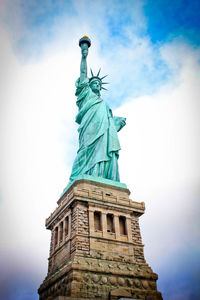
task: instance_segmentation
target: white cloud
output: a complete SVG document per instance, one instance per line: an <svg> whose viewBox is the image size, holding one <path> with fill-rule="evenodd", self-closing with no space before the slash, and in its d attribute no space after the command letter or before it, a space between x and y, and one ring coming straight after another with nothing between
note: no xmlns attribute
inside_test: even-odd
<svg viewBox="0 0 200 300"><path fill-rule="evenodd" d="M71 156L75 155L75 148L65 141L72 139L76 129L74 124L75 108L74 83L75 75L72 70L76 60L73 54L55 55L50 58L46 58L42 63L33 65L21 66L12 52L5 34L1 29L2 45L1 66L3 66L0 73L1 81L1 154L0 158L1 164L1 170L0 179L2 200L1 205L1 221L2 241L5 247L15 246L17 242L18 247L30 247L33 243L38 245L44 236L41 231L41 236L36 234L43 227L45 218L54 209L57 200L68 180L67 165L71 159L65 157L65 151ZM17 230L14 237L10 239L14 227L6 225L14 223ZM4 228L10 233L5 233Z"/></svg>
<svg viewBox="0 0 200 300"><path fill-rule="evenodd" d="M2 234L3 252L15 253L16 260L23 260L22 254L34 262L40 261L44 274L46 270L46 260L49 249L49 236L44 227L44 220L55 207L59 195L67 183L73 160L77 149L78 137L74 121L76 112L74 90L74 82L79 73L80 50L76 43L82 34L88 33L92 40L89 57L89 63L95 71L101 66L104 73L109 72L111 85L107 98L121 95L128 88L129 99L119 99L126 102L115 113L127 117L127 125L120 134L121 145L120 162L121 180L126 183L132 192L132 198L137 201L145 201L148 210L141 219L142 236L146 245L145 250L147 262L157 267L171 256L189 242L196 248L197 226L197 209L199 170L198 162L199 144L199 75L200 71L198 50L193 49L182 42L175 41L155 51L146 35L142 38L137 36L137 26L132 30L127 24L125 30L131 41L128 46L118 43L116 47L110 39L108 29L105 25L105 6L97 12L102 18L96 18L89 13L89 23L84 22L89 9L94 12L94 7L79 7L76 1L79 24L75 17L67 21L57 20L54 27L56 41L46 45L45 54L38 62L24 64L20 64L11 47L6 34L1 27L1 68L0 72L1 98L1 151L0 162L1 166L0 183L2 199L1 203L0 226ZM146 91L149 85L143 67L147 67L147 75L151 73L159 90L153 94L137 98L131 84L137 88L144 84ZM162 73L156 71L156 54L161 55L172 74L171 79L165 86L160 86L160 80L156 81ZM141 21L140 28L145 28L145 21L138 1L139 8L134 12ZM102 41L111 47L103 52ZM109 7L111 16L113 7ZM66 34L70 27L70 35Z"/></svg>
<svg viewBox="0 0 200 300"><path fill-rule="evenodd" d="M65 51L75 52L78 56L79 50L76 46L80 37L85 34L89 35L92 41L92 46L89 57L89 64L96 72L101 66L103 74L109 74L109 80L112 84L109 86L110 94L105 94L105 97L109 103L116 107L123 102L124 97L131 94L136 96L154 92L167 77L169 75L166 67L161 60L159 49L152 44L149 37L146 33L147 24L143 11L143 1L138 0L133 2L127 1L122 3L119 1L102 2L96 1L73 1L71 5L69 4L68 10L64 1L59 2L59 7L63 5L63 12L56 15L50 14L52 3L50 2L36 6L32 0L32 9L30 14L30 8L31 4L27 3L21 6L19 1L15 0L7 8L4 18L14 49L21 61L41 60L50 53ZM51 20L49 26L43 21L37 21L46 17L45 12ZM30 15L27 20L27 11Z"/></svg>
<svg viewBox="0 0 200 300"><path fill-rule="evenodd" d="M175 75L172 82L163 87L155 94L134 99L128 99L126 104L117 109L116 114L127 117L127 125L120 134L122 150L120 154L120 162L121 178L132 191L132 198L137 201L144 201L146 205L146 213L141 219L141 226L147 261L156 268L160 268L165 264L166 269L174 267L168 261L174 262L175 258L182 257L182 265L188 261L183 256L190 251L195 251L199 246L199 235L198 230L199 226L199 190L200 172L199 159L200 145L199 141L200 131L200 104L199 100L200 88L199 71L200 73L199 52L187 46L175 43L163 46L162 53L166 62L174 71ZM192 261L190 265L191 271L194 266Z"/></svg>

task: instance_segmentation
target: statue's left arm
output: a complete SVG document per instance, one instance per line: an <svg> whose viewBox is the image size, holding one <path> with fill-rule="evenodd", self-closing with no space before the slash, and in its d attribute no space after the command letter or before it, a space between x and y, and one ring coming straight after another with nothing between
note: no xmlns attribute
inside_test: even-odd
<svg viewBox="0 0 200 300"><path fill-rule="evenodd" d="M126 118L120 117L113 117L114 123L117 131L120 131L126 124Z"/></svg>

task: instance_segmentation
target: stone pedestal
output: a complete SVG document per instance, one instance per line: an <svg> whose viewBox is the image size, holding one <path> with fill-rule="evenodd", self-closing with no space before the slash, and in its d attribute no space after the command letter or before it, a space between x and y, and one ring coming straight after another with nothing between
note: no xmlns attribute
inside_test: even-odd
<svg viewBox="0 0 200 300"><path fill-rule="evenodd" d="M145 261L139 225L139 218L144 212L145 208L144 203L133 202L129 197L130 191L124 186L108 180L104 180L100 182L90 180L83 178L74 182L62 196L58 202L58 206L46 221L46 228L51 230L52 234L51 240L48 273L46 278L38 290L41 300L94 299L147 299L151 300L156 299L162 299L161 295L157 290L156 281L158 277L152 270Z"/></svg>

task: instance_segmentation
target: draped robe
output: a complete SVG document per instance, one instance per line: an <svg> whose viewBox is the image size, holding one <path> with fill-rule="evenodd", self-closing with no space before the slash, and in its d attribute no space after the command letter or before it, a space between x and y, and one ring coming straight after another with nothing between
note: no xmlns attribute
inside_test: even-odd
<svg viewBox="0 0 200 300"><path fill-rule="evenodd" d="M86 174L109 179L119 181L118 159L119 155L120 145L117 133L121 128L120 125L120 117L113 117L112 112L107 103L99 96L92 91L89 85L89 79L87 78L81 82L79 78L76 82L76 91L77 101L76 103L79 109L78 113L76 117L76 121L79 125L78 131L79 135L79 148L76 157L74 161L70 178L70 182L76 179L76 177L82 174Z"/></svg>

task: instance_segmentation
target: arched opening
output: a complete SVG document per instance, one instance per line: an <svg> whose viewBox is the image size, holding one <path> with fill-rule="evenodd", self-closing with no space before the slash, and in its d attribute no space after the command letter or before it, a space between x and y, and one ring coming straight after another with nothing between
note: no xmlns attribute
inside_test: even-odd
<svg viewBox="0 0 200 300"><path fill-rule="evenodd" d="M63 240L63 222L61 222L60 225L60 242L64 241Z"/></svg>
<svg viewBox="0 0 200 300"><path fill-rule="evenodd" d="M115 232L114 227L114 216L111 214L107 214L107 232L114 233Z"/></svg>
<svg viewBox="0 0 200 300"><path fill-rule="evenodd" d="M101 220L101 213L96 211L94 213L94 227L95 231L102 231Z"/></svg>
<svg viewBox="0 0 200 300"><path fill-rule="evenodd" d="M65 233L65 239L68 235L69 231L69 218L68 215L65 219L65 230L64 235Z"/></svg>
<svg viewBox="0 0 200 300"><path fill-rule="evenodd" d="M119 222L120 234L123 235L127 235L126 222L126 218L123 216L119 216Z"/></svg>
<svg viewBox="0 0 200 300"><path fill-rule="evenodd" d="M54 242L55 248L57 246L58 242L58 227L56 227L55 230L55 235Z"/></svg>

